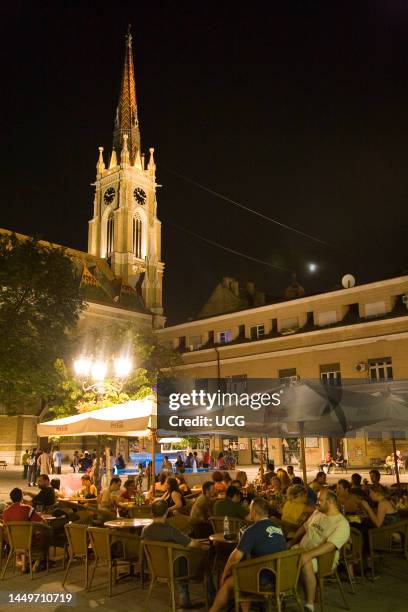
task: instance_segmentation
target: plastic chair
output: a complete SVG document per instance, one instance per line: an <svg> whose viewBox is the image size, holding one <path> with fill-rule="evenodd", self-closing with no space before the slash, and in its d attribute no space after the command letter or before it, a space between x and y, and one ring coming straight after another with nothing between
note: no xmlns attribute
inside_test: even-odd
<svg viewBox="0 0 408 612"><path fill-rule="evenodd" d="M208 572L208 551L199 548L189 547L184 547L173 543L144 540L142 542L144 555L146 556L151 579L147 599L149 601L151 597L152 590L156 582L163 582L167 584L169 588L171 596L171 608L172 612L176 612L176 608L175 587L177 583L184 583L192 581L201 583L204 587L206 606L207 611L208 609L207 578L206 570ZM185 560L186 570L182 572L182 575L176 575L175 562ZM148 603L146 603L146 610L148 610Z"/></svg>
<svg viewBox="0 0 408 612"><path fill-rule="evenodd" d="M349 564L358 564L360 569L361 576L364 580L363 548L363 538L362 533L357 529L351 526L350 533L350 538L349 543L344 546L341 550L341 559L344 563L352 592L355 593L354 581L350 571Z"/></svg>
<svg viewBox="0 0 408 612"><path fill-rule="evenodd" d="M14 558L14 563L19 552L29 557L30 576L33 580L32 563L33 559L45 559L47 572L49 571L49 548L48 543L51 530L47 525L28 521L15 521L4 524L6 536L10 549L1 577L3 580L10 561ZM36 546L32 542L33 537L37 532L42 532L45 540L42 545Z"/></svg>
<svg viewBox="0 0 408 612"><path fill-rule="evenodd" d="M290 550L241 562L232 568L234 586L235 610L239 612L241 602L247 602L266 601L268 612L272 611L273 600L275 601L278 612L282 610L282 603L285 597L295 597L299 610L303 610L303 605L297 592L297 588L301 566L301 561L303 549L295 548ZM273 584L263 587L260 583L260 573L266 570L273 574Z"/></svg>
<svg viewBox="0 0 408 612"><path fill-rule="evenodd" d="M108 567L109 574L108 587L108 596L112 597L112 581L116 582L117 574L117 569L119 565L131 565L141 560L140 549L140 538L134 535L122 533L104 528L94 527L88 527L88 532L91 544L95 557L95 562L91 569L87 590L90 591L93 582L95 571L101 561L105 561ZM119 557L112 553L112 544L116 542L122 543L122 553ZM139 554L135 553L135 557L129 554L130 544L124 545L124 540L129 540L133 543L136 543L136 547Z"/></svg>
<svg viewBox="0 0 408 612"><path fill-rule="evenodd" d="M317 577L317 588L320 607L321 612L324 610L324 599L323 595L324 583L324 579L330 577L334 577L338 585L346 610L351 610L345 596L344 590L339 577L335 563L335 558L336 550L327 553L316 558L317 560L317 565L318 569L316 579Z"/></svg>
<svg viewBox="0 0 408 612"><path fill-rule="evenodd" d="M85 561L85 588L87 588L88 582L88 572L89 550L88 546L89 540L87 532L88 525L82 524L78 524L70 522L64 526L65 531L68 542L68 547L69 559L62 583L63 587L65 583L70 569L71 564L74 560Z"/></svg>

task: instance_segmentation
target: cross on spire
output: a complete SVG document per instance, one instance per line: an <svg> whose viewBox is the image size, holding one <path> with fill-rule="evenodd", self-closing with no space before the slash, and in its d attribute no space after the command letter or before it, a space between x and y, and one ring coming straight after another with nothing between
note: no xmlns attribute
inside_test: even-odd
<svg viewBox="0 0 408 612"><path fill-rule="evenodd" d="M116 152L117 157L119 160L123 144L123 136L125 133L128 137L127 143L130 157L130 163L133 164L138 150L140 153L140 136L137 111L136 92L134 73L131 27L130 23L125 38L125 56L118 105L117 105L113 136L113 147Z"/></svg>

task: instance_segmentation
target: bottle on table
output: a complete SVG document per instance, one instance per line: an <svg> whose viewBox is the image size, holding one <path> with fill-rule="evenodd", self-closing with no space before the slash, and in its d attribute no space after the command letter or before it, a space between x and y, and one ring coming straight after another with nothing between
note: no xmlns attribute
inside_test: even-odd
<svg viewBox="0 0 408 612"><path fill-rule="evenodd" d="M225 516L224 519L223 523L223 527L224 537L228 537L230 534L230 525L228 516Z"/></svg>

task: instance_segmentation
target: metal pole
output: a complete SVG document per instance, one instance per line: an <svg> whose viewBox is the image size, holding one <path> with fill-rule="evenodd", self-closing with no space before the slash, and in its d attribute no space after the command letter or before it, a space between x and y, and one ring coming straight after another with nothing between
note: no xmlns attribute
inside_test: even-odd
<svg viewBox="0 0 408 612"><path fill-rule="evenodd" d="M155 456L156 434L157 430L155 428L151 428L151 436L152 450L151 455L152 457L151 474L153 490L153 495L154 497L155 489L155 479L156 475L155 460Z"/></svg>
<svg viewBox="0 0 408 612"><path fill-rule="evenodd" d="M400 480L399 473L398 458L396 448L396 442L394 436L392 436L392 444L394 459L395 469L396 479L398 487L400 487Z"/></svg>
<svg viewBox="0 0 408 612"><path fill-rule="evenodd" d="M261 434L260 441L260 471L261 483L263 482L264 468L263 448L263 437Z"/></svg>
<svg viewBox="0 0 408 612"><path fill-rule="evenodd" d="M304 485L307 486L307 474L306 467L305 446L305 440L303 436L301 436L300 439L300 443L301 459L302 465L303 477Z"/></svg>

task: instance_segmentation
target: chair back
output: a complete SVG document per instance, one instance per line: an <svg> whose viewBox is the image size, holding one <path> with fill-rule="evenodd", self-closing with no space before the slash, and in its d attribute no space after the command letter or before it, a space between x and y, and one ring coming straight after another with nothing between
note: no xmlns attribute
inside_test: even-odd
<svg viewBox="0 0 408 612"><path fill-rule="evenodd" d="M304 552L302 548L295 548L275 555L276 561L276 583L275 588L277 593L281 593L290 592L297 588L301 567L301 561L303 552Z"/></svg>
<svg viewBox="0 0 408 612"><path fill-rule="evenodd" d="M266 595L277 593L286 593L291 592L296 589L299 577L301 566L301 560L303 549L299 548L295 548L290 550L252 559L248 561L241 562L233 567L234 582L236 582L236 589L241 592ZM275 576L274 587L272 581L270 587L265 587L260 584L260 574L266 570Z"/></svg>
<svg viewBox="0 0 408 612"><path fill-rule="evenodd" d="M334 550L317 557L318 575L321 579L327 576L331 576L333 573L333 566L334 566L336 550Z"/></svg>
<svg viewBox="0 0 408 612"><path fill-rule="evenodd" d="M33 522L25 521L15 521L13 522L9 522L5 524L6 533L8 541L11 547L15 550L27 550L31 548L32 537L33 531Z"/></svg>
<svg viewBox="0 0 408 612"><path fill-rule="evenodd" d="M143 540L142 543L144 553L146 557L150 573L151 573L152 579L160 578L166 580L172 580L174 577L174 570L168 550L168 544L170 543L154 541L147 540Z"/></svg>
<svg viewBox="0 0 408 612"><path fill-rule="evenodd" d="M110 544L111 545L109 529L105 528L95 527L88 527L87 531L89 535L91 544L96 558L102 560L111 561L112 556Z"/></svg>
<svg viewBox="0 0 408 612"><path fill-rule="evenodd" d="M354 559L361 559L363 550L363 538L362 534L359 530L352 526L350 530L351 550L351 557ZM347 552L346 555L347 557Z"/></svg>
<svg viewBox="0 0 408 612"><path fill-rule="evenodd" d="M209 520L213 529L214 533L223 533L224 529L224 522L225 516L210 516ZM245 521L235 517L228 517L230 530L233 534L234 533L238 534L240 529L241 525L245 524Z"/></svg>
<svg viewBox="0 0 408 612"><path fill-rule="evenodd" d="M393 524L377 528L369 529L368 533L369 535L369 545L371 551L393 552L393 534L398 533L406 537L408 530L408 520L404 520Z"/></svg>
<svg viewBox="0 0 408 612"><path fill-rule="evenodd" d="M178 529L182 532L187 535L191 532L191 526L189 520L189 516L184 514L175 514L175 515L166 519L166 523Z"/></svg>
<svg viewBox="0 0 408 612"><path fill-rule="evenodd" d="M78 524L70 522L71 523L66 523L64 527L68 542L70 552L72 556L86 556L88 552L88 535L87 530L88 526L85 524Z"/></svg>

